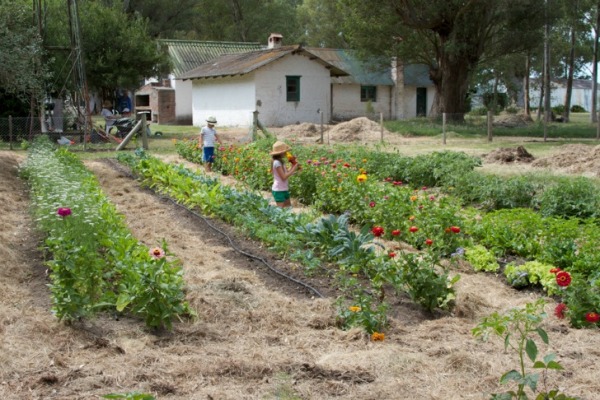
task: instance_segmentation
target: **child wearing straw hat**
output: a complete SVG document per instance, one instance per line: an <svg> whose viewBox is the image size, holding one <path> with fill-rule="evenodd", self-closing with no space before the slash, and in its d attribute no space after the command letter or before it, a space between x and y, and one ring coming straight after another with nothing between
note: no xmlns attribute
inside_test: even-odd
<svg viewBox="0 0 600 400"><path fill-rule="evenodd" d="M203 161L205 164L205 168L206 172L212 172L212 164L214 161L214 152L215 142L222 144L218 136L214 127L217 122L216 118L213 116L211 116L206 119L207 125L202 128L200 134L200 139L199 144L203 151Z"/></svg>
<svg viewBox="0 0 600 400"><path fill-rule="evenodd" d="M272 169L273 178L272 193L277 206L282 207L291 207L291 203L288 182L289 177L297 172L299 164L293 162L290 169L288 170L283 162L285 153L290 151L292 149L285 143L277 140L273 145L272 151L269 153L272 157Z"/></svg>

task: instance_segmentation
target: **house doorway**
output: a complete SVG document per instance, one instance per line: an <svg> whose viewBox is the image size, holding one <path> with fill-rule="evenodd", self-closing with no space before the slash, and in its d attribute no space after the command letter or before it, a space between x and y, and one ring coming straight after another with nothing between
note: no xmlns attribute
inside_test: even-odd
<svg viewBox="0 0 600 400"><path fill-rule="evenodd" d="M416 115L419 117L423 117L427 115L427 88L422 88L422 87L416 89Z"/></svg>

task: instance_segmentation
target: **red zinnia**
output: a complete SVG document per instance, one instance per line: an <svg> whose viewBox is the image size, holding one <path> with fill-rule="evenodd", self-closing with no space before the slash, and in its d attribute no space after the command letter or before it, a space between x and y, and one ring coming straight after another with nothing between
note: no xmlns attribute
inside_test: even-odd
<svg viewBox="0 0 600 400"><path fill-rule="evenodd" d="M568 287L571 282L571 275L567 272L565 271L561 271L556 274L556 281L559 286L564 287Z"/></svg>
<svg viewBox="0 0 600 400"><path fill-rule="evenodd" d="M396 255L396 253L394 252L389 252L388 256L391 258L394 258Z"/></svg>
<svg viewBox="0 0 600 400"><path fill-rule="evenodd" d="M565 318L565 314L563 314L567 311L567 307L566 304L562 303L558 303L554 311L555 316L560 319L564 319Z"/></svg>
<svg viewBox="0 0 600 400"><path fill-rule="evenodd" d="M600 316L598 313L594 312L590 312L585 315L585 317L586 321L590 323L597 323L599 320L600 322Z"/></svg>
<svg viewBox="0 0 600 400"><path fill-rule="evenodd" d="M399 236L401 233L401 231L397 229L395 230L394 230L391 232L393 236Z"/></svg>
<svg viewBox="0 0 600 400"><path fill-rule="evenodd" d="M371 231L375 237L379 237L383 235L384 234L384 230L383 227L378 226L374 226Z"/></svg>
<svg viewBox="0 0 600 400"><path fill-rule="evenodd" d="M450 229L453 233L460 233L460 227L456 226L451 226Z"/></svg>
<svg viewBox="0 0 600 400"><path fill-rule="evenodd" d="M426 239L425 242L426 245L431 246L433 243L434 242L430 239Z"/></svg>
<svg viewBox="0 0 600 400"><path fill-rule="evenodd" d="M562 270L559 268L551 268L549 272L553 274L556 274Z"/></svg>
<svg viewBox="0 0 600 400"><path fill-rule="evenodd" d="M372 208L376 206L376 203L373 201L372 200L369 204L370 207Z"/></svg>
<svg viewBox="0 0 600 400"><path fill-rule="evenodd" d="M418 231L418 227L414 226L411 226L409 229L409 231L413 233Z"/></svg>

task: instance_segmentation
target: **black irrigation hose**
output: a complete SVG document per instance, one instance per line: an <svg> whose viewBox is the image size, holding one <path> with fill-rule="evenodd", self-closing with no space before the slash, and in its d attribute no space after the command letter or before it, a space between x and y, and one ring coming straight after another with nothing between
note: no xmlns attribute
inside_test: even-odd
<svg viewBox="0 0 600 400"><path fill-rule="evenodd" d="M169 201L175 205L185 210L192 215L199 219L200 219L215 231L226 237L229 242L231 247L237 252L245 256L261 262L266 266L274 273L291 281L309 290L319 297L324 299L324 297L318 290L307 284L283 272L276 269L263 258L258 256L256 256L241 249L235 244L230 236L211 223L207 218L183 205L180 204L168 196L164 196L156 192L155 190L148 188L151 191L158 197ZM133 179L136 179L135 175L125 170L115 159L104 159L109 162L114 169L118 170Z"/></svg>

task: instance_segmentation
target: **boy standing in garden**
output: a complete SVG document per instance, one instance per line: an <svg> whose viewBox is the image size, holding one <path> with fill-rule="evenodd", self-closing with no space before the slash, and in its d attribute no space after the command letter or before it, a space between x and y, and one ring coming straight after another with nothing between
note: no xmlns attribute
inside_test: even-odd
<svg viewBox="0 0 600 400"><path fill-rule="evenodd" d="M292 165L289 171L287 169L283 161L285 153L289 152L292 149L285 143L277 140L273 145L272 151L270 153L272 160L271 170L273 175L272 193L277 206L282 207L291 207L291 203L288 182L289 177L296 173L298 169L298 165L294 157L290 155Z"/></svg>
<svg viewBox="0 0 600 400"><path fill-rule="evenodd" d="M214 127L217 122L216 118L213 116L211 116L206 119L207 125L202 128L200 134L200 139L199 144L203 151L203 161L205 164L205 168L206 172L212 172L212 164L214 161L214 150L215 142L221 144L221 142L217 135L216 131Z"/></svg>

